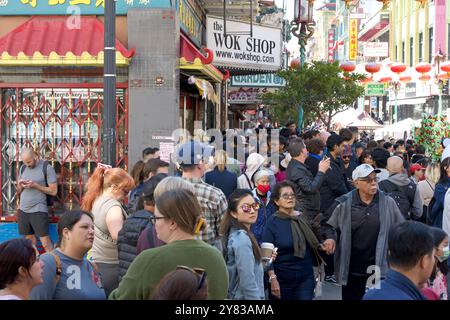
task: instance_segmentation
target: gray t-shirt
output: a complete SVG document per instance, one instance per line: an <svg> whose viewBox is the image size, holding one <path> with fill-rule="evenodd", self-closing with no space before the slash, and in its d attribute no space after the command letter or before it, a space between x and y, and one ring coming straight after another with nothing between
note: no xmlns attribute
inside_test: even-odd
<svg viewBox="0 0 450 320"><path fill-rule="evenodd" d="M24 212L29 213L44 212L48 212L47 201L47 195L39 190L30 188L31 189L23 189L20 198L20 202L19 209ZM43 168L44 160L38 160L34 168L25 167L23 174L20 175L19 179L26 180L31 180L37 183L42 186L45 186L45 177L43 173ZM52 166L49 164L47 167L47 183L52 184L57 183L57 179L56 174Z"/></svg>
<svg viewBox="0 0 450 320"><path fill-rule="evenodd" d="M99 274L95 271L93 266L85 258L81 261L68 257L58 250L53 251L60 257L62 273L58 282L55 281L56 273L56 262L53 255L46 253L39 258L43 261L43 284L37 286L32 289L30 296L30 300L106 300L106 295L102 286Z"/></svg>

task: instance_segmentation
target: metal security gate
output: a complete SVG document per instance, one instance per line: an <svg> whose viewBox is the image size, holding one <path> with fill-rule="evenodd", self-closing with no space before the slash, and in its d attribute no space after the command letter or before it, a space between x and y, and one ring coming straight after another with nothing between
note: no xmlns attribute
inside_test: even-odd
<svg viewBox="0 0 450 320"><path fill-rule="evenodd" d="M0 171L2 196L0 200L0 216L10 216L10 221L16 212L19 200L16 193L16 183L22 162L20 158L20 150L24 147L30 147L37 151L43 159L49 160L56 172L58 181L58 191L53 208L54 214L79 208L87 180L101 158L103 127L102 127L103 93L102 85L59 85L55 87L36 86L35 84L27 86L9 86L5 84L0 84L1 119L0 124L1 151L0 156ZM126 84L118 84L116 94L116 140L117 148L116 165L127 169L128 125L128 95Z"/></svg>

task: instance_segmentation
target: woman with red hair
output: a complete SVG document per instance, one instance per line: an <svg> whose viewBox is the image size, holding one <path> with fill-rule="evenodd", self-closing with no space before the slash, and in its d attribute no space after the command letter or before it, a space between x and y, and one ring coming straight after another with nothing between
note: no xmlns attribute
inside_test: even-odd
<svg viewBox="0 0 450 320"><path fill-rule="evenodd" d="M107 295L118 286L119 280L119 263L117 242L118 234L122 227L127 214L123 207L122 203L129 193L135 186L133 178L124 170L120 168L112 168L106 165L99 164L87 183L87 189L82 202L82 210L93 213L94 219L95 232L92 250L92 258L98 267L99 271L102 276L102 283Z"/></svg>

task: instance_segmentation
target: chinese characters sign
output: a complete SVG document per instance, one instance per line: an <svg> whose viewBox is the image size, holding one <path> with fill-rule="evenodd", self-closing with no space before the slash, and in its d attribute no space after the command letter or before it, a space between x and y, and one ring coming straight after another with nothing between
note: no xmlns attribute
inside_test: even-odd
<svg viewBox="0 0 450 320"><path fill-rule="evenodd" d="M334 28L330 28L329 30L328 28L328 62L334 62L334 54L335 34L335 30Z"/></svg>
<svg viewBox="0 0 450 320"><path fill-rule="evenodd" d="M191 7L186 0L178 0L178 13L180 20L180 27L193 42L199 47L201 46L202 36L202 23Z"/></svg>
<svg viewBox="0 0 450 320"><path fill-rule="evenodd" d="M104 2L107 0L0 0L0 15L62 15L71 14L77 10L73 9L76 5L82 15L102 15L104 12ZM121 15L126 15L128 9L135 8L171 8L171 0L116 0L116 14Z"/></svg>
<svg viewBox="0 0 450 320"><path fill-rule="evenodd" d="M356 60L357 56L358 48L358 20L356 19L350 19L349 48L349 61Z"/></svg>

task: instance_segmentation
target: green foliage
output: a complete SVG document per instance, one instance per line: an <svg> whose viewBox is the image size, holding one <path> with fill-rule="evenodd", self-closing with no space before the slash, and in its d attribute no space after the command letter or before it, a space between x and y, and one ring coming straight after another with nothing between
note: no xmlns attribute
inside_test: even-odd
<svg viewBox="0 0 450 320"><path fill-rule="evenodd" d="M334 115L349 108L364 92L364 87L356 83L366 77L362 74L342 72L337 62L333 63L314 61L310 63L306 63L301 67L278 71L278 75L286 80L286 86L274 92L265 94L263 98L264 104L268 105L275 119L284 124L288 120L296 121L297 117L297 108L301 104L304 110L304 123L308 124L315 119L319 119L329 128L331 124L331 120Z"/></svg>

